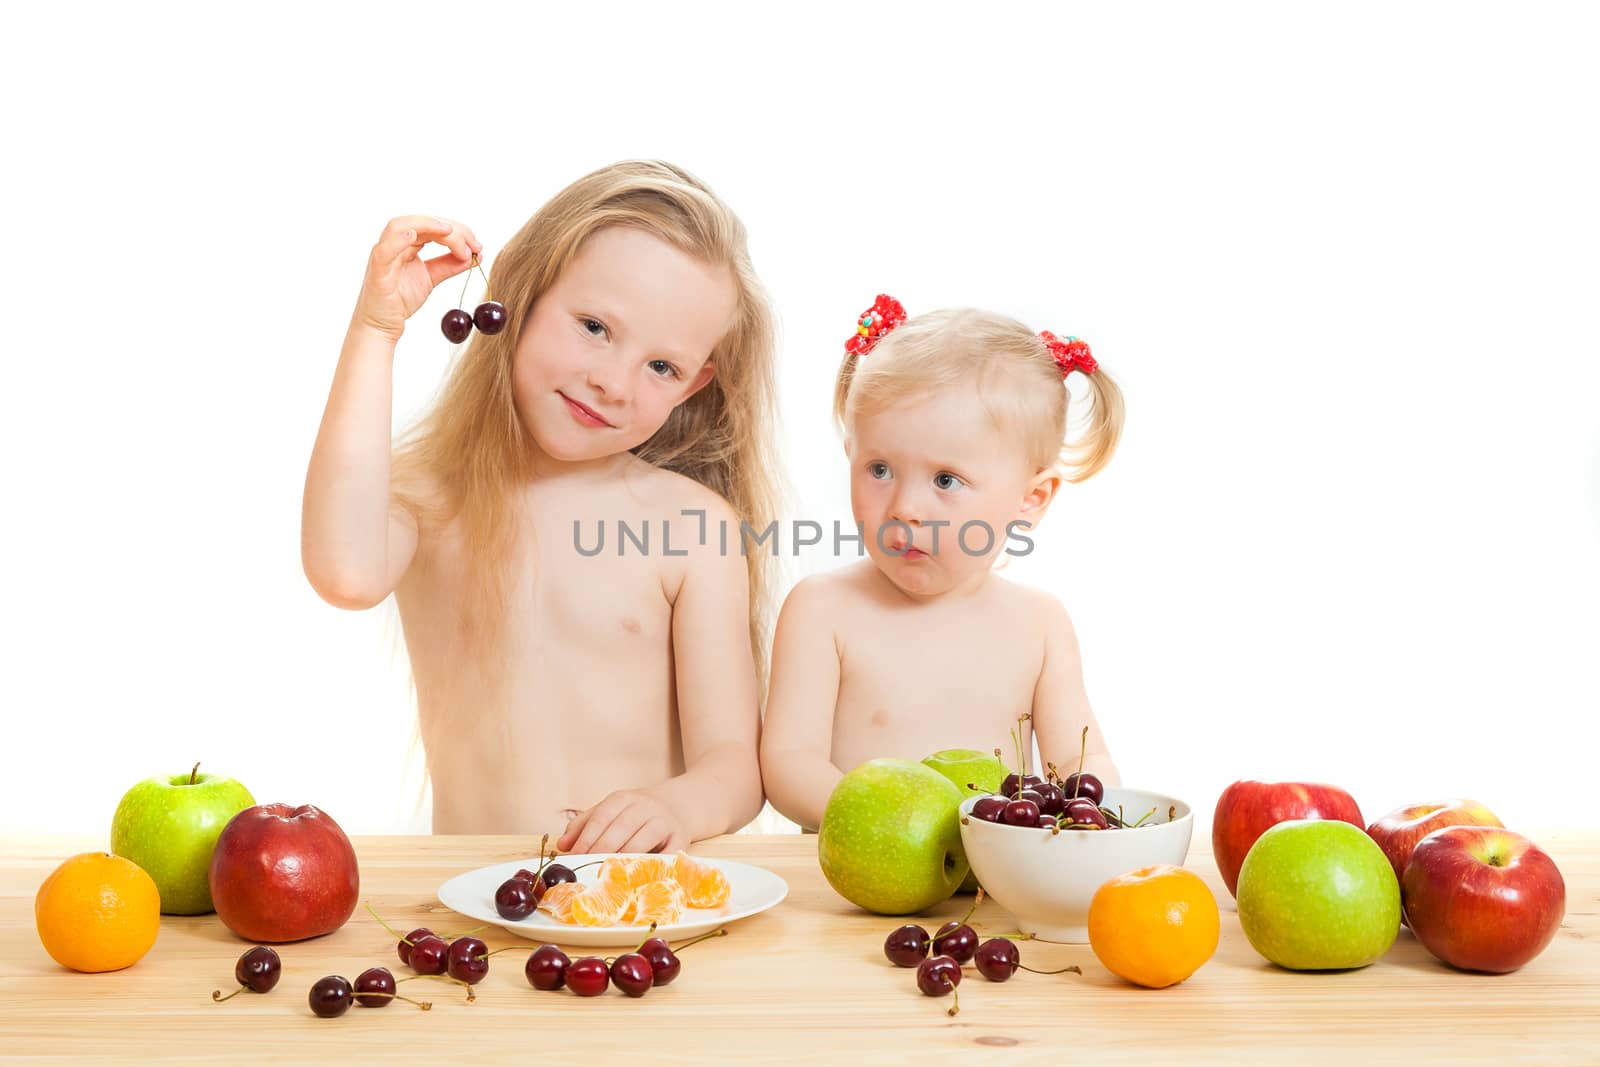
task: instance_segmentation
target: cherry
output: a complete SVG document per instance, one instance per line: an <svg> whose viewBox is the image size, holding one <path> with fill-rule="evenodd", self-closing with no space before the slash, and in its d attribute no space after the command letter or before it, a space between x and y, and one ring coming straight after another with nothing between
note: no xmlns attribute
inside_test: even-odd
<svg viewBox="0 0 1600 1067"><path fill-rule="evenodd" d="M649 962L652 972L654 985L658 987L668 985L681 973L681 962L666 942L659 938L649 938L640 948L639 953Z"/></svg>
<svg viewBox="0 0 1600 1067"><path fill-rule="evenodd" d="M352 1003L353 990L349 981L341 976L331 975L318 980L311 988L308 998L309 1006L315 1015L325 1018L336 1017L345 1013Z"/></svg>
<svg viewBox="0 0 1600 1067"><path fill-rule="evenodd" d="M1018 792L1023 789L1034 789L1040 785L1046 784L1043 778L1032 774L1019 775L1015 772L1007 775L1002 784L1001 793L1011 798L1015 798Z"/></svg>
<svg viewBox="0 0 1600 1067"><path fill-rule="evenodd" d="M1040 829L1053 829L1058 827L1057 817L1045 814L1040 814L1037 825Z"/></svg>
<svg viewBox="0 0 1600 1067"><path fill-rule="evenodd" d="M422 938L435 936L432 931L426 928L416 928L399 941L397 950L400 960L403 964L410 965L412 949L415 943Z"/></svg>
<svg viewBox="0 0 1600 1067"><path fill-rule="evenodd" d="M552 944L543 944L530 955L525 968L526 978L534 988L546 991L558 990L564 985L567 972L571 962L568 956L558 947Z"/></svg>
<svg viewBox="0 0 1600 1067"><path fill-rule="evenodd" d="M978 937L968 922L983 899L984 893L980 886L968 911L960 921L950 921L941 926L932 940L932 954L952 957L959 965L970 961L978 945Z"/></svg>
<svg viewBox="0 0 1600 1067"><path fill-rule="evenodd" d="M488 969L488 947L483 941L475 937L465 936L455 939L448 947L447 961L448 973L452 977L469 984L476 984L486 976Z"/></svg>
<svg viewBox="0 0 1600 1067"><path fill-rule="evenodd" d="M409 954L410 967L419 975L431 976L445 974L449 967L449 959L450 945L437 935L428 935L414 943Z"/></svg>
<svg viewBox="0 0 1600 1067"><path fill-rule="evenodd" d="M1060 787L1066 798L1086 798L1098 806L1104 799L1104 785L1097 776L1089 772L1077 772L1067 776Z"/></svg>
<svg viewBox="0 0 1600 1067"><path fill-rule="evenodd" d="M647 958L636 952L622 955L613 962L609 971L610 981L630 997L642 997L650 988L654 980L653 970Z"/></svg>
<svg viewBox="0 0 1600 1067"><path fill-rule="evenodd" d="M490 335L496 334L502 330L508 321L507 309L497 301L487 301L478 305L472 316L472 322L480 332Z"/></svg>
<svg viewBox="0 0 1600 1067"><path fill-rule="evenodd" d="M451 343L458 344L466 340L470 334L473 324L473 318L466 312L458 308L446 312L441 321L441 328L444 334Z"/></svg>
<svg viewBox="0 0 1600 1067"><path fill-rule="evenodd" d="M597 957L584 957L571 962L567 969L565 977L566 984L576 995L589 997L597 996L605 992L609 983L609 970L603 960Z"/></svg>
<svg viewBox="0 0 1600 1067"><path fill-rule="evenodd" d="M955 988L959 985L962 975L959 962L947 956L933 956L919 964L917 970L917 978L918 988L927 996L942 996L949 993L955 996ZM954 1016L959 1009L959 997L947 1014Z"/></svg>
<svg viewBox="0 0 1600 1067"><path fill-rule="evenodd" d="M523 920L535 911L541 897L544 884L541 877L536 881L525 880L519 877L513 877L500 884L495 896L496 910L501 917L510 920Z"/></svg>
<svg viewBox="0 0 1600 1067"><path fill-rule="evenodd" d="M1066 829L1109 829L1109 823L1104 814L1094 803L1086 798L1081 797L1068 801L1064 812Z"/></svg>
<svg viewBox="0 0 1600 1067"><path fill-rule="evenodd" d="M922 926L915 924L906 924L890 932L884 943L884 952L889 961L898 967L916 967L928 956L931 940L929 934Z"/></svg>
<svg viewBox="0 0 1600 1067"><path fill-rule="evenodd" d="M575 882L577 877L572 870L563 864L555 863L550 863L543 868L543 878L547 887L559 884Z"/></svg>
<svg viewBox="0 0 1600 1067"><path fill-rule="evenodd" d="M1040 813L1037 804L1031 801L1018 799L1008 802L1003 812L1003 820L1007 825L1033 827L1037 826Z"/></svg>
<svg viewBox="0 0 1600 1067"><path fill-rule="evenodd" d="M219 990L213 990L213 1001L218 1002L226 1001L246 989L263 994L274 988L281 976L281 961L274 949L263 946L256 946L243 953L236 962L235 977L241 987L224 997Z"/></svg>
<svg viewBox="0 0 1600 1067"><path fill-rule="evenodd" d="M978 944L977 936L970 926L948 921L939 931L932 943L932 951L936 954L949 956L959 963L964 963L971 960Z"/></svg>
<svg viewBox="0 0 1600 1067"><path fill-rule="evenodd" d="M997 795L990 795L977 800L970 811L972 815L985 821L999 822L1008 801L1006 797Z"/></svg>
<svg viewBox="0 0 1600 1067"><path fill-rule="evenodd" d="M422 1010L431 1010L431 1002L421 1002L399 995L396 991L396 981L390 971L383 967L372 967L361 973L354 983L354 998L357 1004L368 1007L384 1007L397 998L417 1005ZM472 994L469 988L468 998L472 1000Z"/></svg>
<svg viewBox="0 0 1600 1067"><path fill-rule="evenodd" d="M1066 798L1061 787L1049 782L1045 782L1033 789L1041 798L1038 802L1041 815L1050 816L1059 816L1064 809Z"/></svg>
<svg viewBox="0 0 1600 1067"><path fill-rule="evenodd" d="M975 964L980 974L990 981L1001 982L1008 980L1020 966L1020 954L1014 942L1005 938L992 938L979 946L975 956Z"/></svg>

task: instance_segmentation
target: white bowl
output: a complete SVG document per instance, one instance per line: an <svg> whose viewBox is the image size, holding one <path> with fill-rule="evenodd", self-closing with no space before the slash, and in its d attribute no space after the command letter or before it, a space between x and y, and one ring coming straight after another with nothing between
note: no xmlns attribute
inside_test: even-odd
<svg viewBox="0 0 1600 1067"><path fill-rule="evenodd" d="M1107 786L1103 806L1115 811L1119 804L1130 822L1154 807L1155 813L1139 828L1111 830L1051 830L985 822L969 814L979 796L970 797L960 805L960 835L973 872L988 896L1013 915L1020 931L1045 940L1087 944L1087 913L1093 894L1112 877L1146 866L1161 864L1183 865L1194 827L1190 806L1174 798L1147 791Z"/></svg>

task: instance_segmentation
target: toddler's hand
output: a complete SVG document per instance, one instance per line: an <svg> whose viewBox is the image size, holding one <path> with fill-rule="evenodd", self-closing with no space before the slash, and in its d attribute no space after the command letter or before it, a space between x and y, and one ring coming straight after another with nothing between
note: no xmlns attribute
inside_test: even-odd
<svg viewBox="0 0 1600 1067"><path fill-rule="evenodd" d="M673 852L686 847L690 843L676 815L664 804L646 792L630 790L612 792L598 804L573 818L555 845L563 853L650 852Z"/></svg>
<svg viewBox="0 0 1600 1067"><path fill-rule="evenodd" d="M406 319L423 304L435 285L472 267L472 255L482 251L482 245L467 227L449 220L418 215L391 218L371 252L353 320L355 324L371 328L398 342ZM425 261L418 258L419 251L431 241L446 246L450 251Z"/></svg>

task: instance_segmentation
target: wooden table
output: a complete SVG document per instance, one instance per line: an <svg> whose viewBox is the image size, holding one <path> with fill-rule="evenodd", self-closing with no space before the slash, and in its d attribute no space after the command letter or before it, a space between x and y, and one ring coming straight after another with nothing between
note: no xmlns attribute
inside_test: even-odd
<svg viewBox="0 0 1600 1067"><path fill-rule="evenodd" d="M495 957L472 1005L447 984L419 980L435 1007L426 1013L401 1003L320 1020L309 1013L305 994L318 977L383 964L403 976L391 937L361 907L343 929L321 939L279 947L285 972L276 990L213 1004L211 990L232 988L233 963L245 946L213 917L165 917L154 949L129 970L101 975L69 973L50 960L36 937L31 902L38 886L61 858L105 845L99 838L0 838L0 1058L6 1061L387 1063L660 1065L735 1062L918 1064L996 1063L1038 1066L1040 1053L1067 1054L1074 1065L1387 1063L1600 1064L1600 832L1538 835L1568 880L1567 918L1555 942L1522 972L1495 977L1457 973L1433 961L1406 930L1384 960L1357 972L1296 974L1266 964L1246 943L1205 841L1197 835L1188 861L1224 903L1222 941L1216 956L1190 980L1161 992L1130 987L1104 970L1087 947L1022 943L1023 961L1042 970L1078 963L1082 976L1019 974L1006 984L989 984L969 970L957 1017L946 1017L950 1001L920 996L911 971L892 968L881 955L883 937L902 920L863 914L832 892L816 865L814 836L732 836L701 843L695 852L766 866L787 880L791 894L776 909L733 925L729 935L686 950L678 982L635 1001L613 990L598 999L534 991L524 979L522 951ZM356 837L365 898L393 925L461 929L469 925L439 905L434 892L445 879L465 870L527 855L532 842L508 837ZM975 920L981 934L1007 930L1006 914L986 901ZM956 898L929 913L935 923L965 910L971 898ZM531 944L494 929L482 935L491 947Z"/></svg>

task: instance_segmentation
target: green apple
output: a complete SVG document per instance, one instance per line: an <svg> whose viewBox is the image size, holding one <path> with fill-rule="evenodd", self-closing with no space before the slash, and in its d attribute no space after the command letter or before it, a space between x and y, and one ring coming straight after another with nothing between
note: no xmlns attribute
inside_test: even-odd
<svg viewBox="0 0 1600 1067"><path fill-rule="evenodd" d="M922 762L951 780L957 787L963 800L970 796L997 793L1009 771L995 755L969 749L949 749L932 754ZM979 887L975 874L970 871L958 891L965 893L975 892ZM977 791L968 787L976 785Z"/></svg>
<svg viewBox="0 0 1600 1067"><path fill-rule="evenodd" d="M818 858L824 876L838 893L856 905L881 915L916 913L951 897L969 871L960 835L957 811L963 795L946 777L924 765L907 759L873 759L846 773L831 794L818 832Z"/></svg>
<svg viewBox="0 0 1600 1067"><path fill-rule="evenodd" d="M1358 826L1339 820L1305 819L1281 822L1263 832L1247 852L1237 880L1237 906L1240 923L1250 943L1266 959L1292 970L1348 969L1366 966L1384 955L1396 939L1400 923L1400 889L1392 867L1382 849Z"/></svg>
<svg viewBox="0 0 1600 1067"><path fill-rule="evenodd" d="M210 864L218 836L235 814L256 804L250 792L236 780L214 774L199 774L198 765L186 774L157 776L140 781L126 792L115 811L111 833L111 852L134 862L151 876L159 889L162 913L181 915L205 914L214 911L208 878Z"/></svg>

